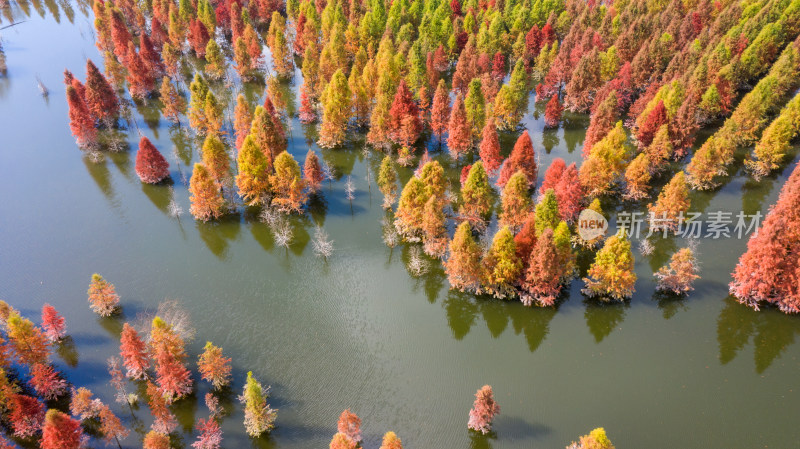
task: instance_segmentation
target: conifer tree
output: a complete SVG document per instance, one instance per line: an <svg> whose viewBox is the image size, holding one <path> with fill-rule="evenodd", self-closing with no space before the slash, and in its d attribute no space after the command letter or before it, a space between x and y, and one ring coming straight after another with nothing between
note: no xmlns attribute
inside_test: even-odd
<svg viewBox="0 0 800 449"><path fill-rule="evenodd" d="M222 129L224 117L224 111L222 106L217 99L217 97L209 90L206 94L206 96L203 108L205 115L206 134L211 135L220 135L225 134Z"/></svg>
<svg viewBox="0 0 800 449"><path fill-rule="evenodd" d="M97 144L97 131L94 125L94 120L89 109L84 100L80 95L77 89L70 85L66 90L67 100L69 108L70 128L78 146L82 149L89 149Z"/></svg>
<svg viewBox="0 0 800 449"><path fill-rule="evenodd" d="M120 352L125 367L127 371L127 377L134 379L142 379L147 377L147 371L150 367L149 355L147 346L137 331L128 323L124 323L121 335Z"/></svg>
<svg viewBox="0 0 800 449"><path fill-rule="evenodd" d="M492 175L496 174L502 163L502 158L500 154L500 145L494 118L489 118L486 123L483 129L481 142L479 148L479 152L480 158L483 163L488 174Z"/></svg>
<svg viewBox="0 0 800 449"><path fill-rule="evenodd" d="M382 440L382 443L379 449L403 449L402 443L399 437L393 432L389 431L389 432L385 433Z"/></svg>
<svg viewBox="0 0 800 449"><path fill-rule="evenodd" d="M65 414L55 409L52 409L47 412L42 429L42 439L40 444L42 449L79 449L83 443L83 431L79 422L71 418Z"/></svg>
<svg viewBox="0 0 800 449"><path fill-rule="evenodd" d="M304 180L310 191L315 192L319 191L321 184L325 177L323 170L318 157L313 150L308 151L304 164Z"/></svg>
<svg viewBox="0 0 800 449"><path fill-rule="evenodd" d="M143 449L170 449L170 441L169 436L152 430L146 434L143 441Z"/></svg>
<svg viewBox="0 0 800 449"><path fill-rule="evenodd" d="M225 75L226 65L224 57L218 44L215 39L210 39L206 45L205 56L206 64L204 68L204 72L210 79L215 80L221 79Z"/></svg>
<svg viewBox="0 0 800 449"><path fill-rule="evenodd" d="M469 416L468 427L473 430L478 431L485 435L491 431L491 427L494 417L500 412L500 408L494 398L492 387L489 385L485 385L477 391L473 407L470 411Z"/></svg>
<svg viewBox="0 0 800 449"><path fill-rule="evenodd" d="M354 441L345 434L341 432L337 432L332 439L329 445L329 449L356 449L359 444Z"/></svg>
<svg viewBox="0 0 800 449"><path fill-rule="evenodd" d="M399 84L390 110L389 133L389 137L395 142L401 145L409 146L416 142L422 130L422 124L418 107L414 101L413 96L404 79Z"/></svg>
<svg viewBox="0 0 800 449"><path fill-rule="evenodd" d="M559 100L557 95L553 95L546 105L545 114L544 119L546 128L557 128L562 116L563 108Z"/></svg>
<svg viewBox="0 0 800 449"><path fill-rule="evenodd" d="M439 80L433 99L431 113L431 129L434 135L439 139L440 143L449 126L450 110L450 106L449 93L444 80Z"/></svg>
<svg viewBox="0 0 800 449"><path fill-rule="evenodd" d="M447 143L450 154L454 159L458 159L462 155L467 153L472 147L472 135L471 126L468 120L463 97L461 94L458 94L452 108L448 124L448 134Z"/></svg>
<svg viewBox="0 0 800 449"><path fill-rule="evenodd" d="M211 176L221 188L227 185L231 177L230 162L229 157L224 145L220 139L213 134L209 134L206 138L202 147L202 163L207 169Z"/></svg>
<svg viewBox="0 0 800 449"><path fill-rule="evenodd" d="M274 426L274 422L277 416L277 410L270 408L267 402L269 388L264 389L260 383L254 378L252 372L248 372L247 381L244 390L243 395L239 398L241 402L245 404L245 415L244 424L248 435L255 438L271 430Z"/></svg>
<svg viewBox="0 0 800 449"><path fill-rule="evenodd" d="M128 436L130 432L122 424L120 420L111 410L108 406L104 405L100 409L98 418L100 422L100 427L99 431L102 436L104 441L107 445L115 442L120 446L120 441Z"/></svg>
<svg viewBox="0 0 800 449"><path fill-rule="evenodd" d="M547 189L541 199L535 208L536 226L536 231L537 235L541 235L544 230L548 228L555 230L556 227L561 219L557 198L553 189Z"/></svg>
<svg viewBox="0 0 800 449"><path fill-rule="evenodd" d="M139 145L139 151L137 152L135 170L141 181L150 184L155 184L160 182L169 177L169 165L166 160L150 141L148 138L143 136L140 140Z"/></svg>
<svg viewBox="0 0 800 449"><path fill-rule="evenodd" d="M302 177L299 165L290 153L284 151L275 158L274 165L275 174L270 176L270 183L273 195L272 204L280 210L287 213L297 212L301 212L303 205L307 202L308 196L305 190L305 183Z"/></svg>
<svg viewBox="0 0 800 449"><path fill-rule="evenodd" d="M155 89L155 77L140 53L137 53L133 42L129 41L125 60L128 71L126 79L129 84L129 89L131 96L137 99L143 99L149 95Z"/></svg>
<svg viewBox="0 0 800 449"><path fill-rule="evenodd" d="M12 394L10 402L10 409L9 420L14 431L14 436L21 438L28 438L32 437L42 429L45 418L45 407L43 403L33 397L22 394Z"/></svg>
<svg viewBox="0 0 800 449"><path fill-rule="evenodd" d="M536 183L538 171L534 150L530 136L526 129L517 140L509 157L504 163L497 181L497 184L501 187L505 185L514 173L521 170L525 175L527 179L529 187L534 187Z"/></svg>
<svg viewBox="0 0 800 449"><path fill-rule="evenodd" d="M527 180L524 174L518 170L509 180L504 187L501 198L501 212L499 218L500 224L508 227L512 229L517 229L522 225L532 208L532 201L529 194Z"/></svg>
<svg viewBox="0 0 800 449"><path fill-rule="evenodd" d="M192 49L198 58L205 58L206 48L210 39L209 33L206 27L200 19L194 19L189 23L188 40Z"/></svg>
<svg viewBox="0 0 800 449"><path fill-rule="evenodd" d="M471 220L485 220L490 213L493 201L492 196L493 190L489 182L488 176L482 162L478 161L470 167L467 178L461 191L462 199L460 214Z"/></svg>
<svg viewBox="0 0 800 449"><path fill-rule="evenodd" d="M204 352L199 356L198 365L198 369L203 380L210 382L215 390L219 390L230 384L231 373L230 358L223 357L221 348L214 346L211 342L207 342L204 348Z"/></svg>
<svg viewBox="0 0 800 449"><path fill-rule="evenodd" d="M361 419L354 413L347 409L341 414L337 423L337 431L345 435L356 444L362 442L361 427Z"/></svg>
<svg viewBox="0 0 800 449"><path fill-rule="evenodd" d="M779 168L786 158L791 142L800 132L800 95L796 95L793 99L786 104L776 119L771 122L755 146L754 153L755 158L744 162L751 171L754 177L758 180Z"/></svg>
<svg viewBox="0 0 800 449"><path fill-rule="evenodd" d="M316 110L315 112L308 90L307 83L304 82L301 86L300 91L301 104L298 115L299 119L302 123L313 123L317 118Z"/></svg>
<svg viewBox="0 0 800 449"><path fill-rule="evenodd" d="M343 143L350 115L350 106L351 93L347 83L347 79L341 70L337 70L333 75L327 87L323 96L323 115L318 144L324 148L332 148Z"/></svg>
<svg viewBox="0 0 800 449"><path fill-rule="evenodd" d="M213 219L217 219L224 214L226 207L226 202L217 184L207 168L202 163L195 163L189 186L190 196L190 212L197 220L207 221Z"/></svg>
<svg viewBox="0 0 800 449"><path fill-rule="evenodd" d="M148 380L146 383L146 392L148 400L148 405L154 420L152 425L152 429L159 434L163 435L167 435L173 431L177 426L177 420L168 407L169 403L165 397L159 390L158 386Z"/></svg>
<svg viewBox="0 0 800 449"><path fill-rule="evenodd" d="M175 123L180 123L180 115L185 114L187 105L184 98L171 81L169 77L163 77L159 93L163 106L162 112L165 118Z"/></svg>
<svg viewBox="0 0 800 449"><path fill-rule="evenodd" d="M120 296L116 293L114 285L108 282L96 272L92 276L88 293L88 300L92 311L103 317L109 317L118 311Z"/></svg>
<svg viewBox="0 0 800 449"><path fill-rule="evenodd" d="M691 248L682 248L671 256L669 264L662 267L654 274L658 281L656 289L660 291L668 291L678 295L684 295L694 289L692 285L695 280L700 278L697 274L699 268L693 252Z"/></svg>
<svg viewBox="0 0 800 449"><path fill-rule="evenodd" d="M201 135L206 133L208 128L205 110L205 103L209 88L204 78L199 73L195 73L194 79L190 85L189 122L190 126L196 130Z"/></svg>
<svg viewBox="0 0 800 449"><path fill-rule="evenodd" d="M63 395L67 390L67 383L51 365L43 363L37 363L32 366L30 371L31 377L27 384L32 387L38 396L46 400L54 400Z"/></svg>
<svg viewBox="0 0 800 449"><path fill-rule="evenodd" d="M481 284L481 255L482 251L477 241L474 239L470 225L468 221L464 221L459 225L449 246L449 257L444 263L445 269L451 288L463 291L479 291Z"/></svg>
<svg viewBox="0 0 800 449"><path fill-rule="evenodd" d="M171 403L182 398L191 393L192 383L191 374L184 364L186 357L183 339L175 331L172 326L156 315L152 322L151 335L151 348L155 365L156 379L159 392L167 402Z"/></svg>
<svg viewBox="0 0 800 449"><path fill-rule="evenodd" d="M649 146L653 140L657 131L660 127L668 122L667 111L663 100L660 100L653 109L649 112L641 126L638 128L637 138L644 147Z"/></svg>
<svg viewBox="0 0 800 449"><path fill-rule="evenodd" d="M62 339L66 336L66 326L64 317L62 317L54 307L47 303L42 306L42 327L48 339L52 342L56 342Z"/></svg>
<svg viewBox="0 0 800 449"><path fill-rule="evenodd" d="M113 123L119 113L119 103L116 93L107 80L90 59L87 59L87 66L86 91L86 103L93 115L108 124Z"/></svg>
<svg viewBox="0 0 800 449"><path fill-rule="evenodd" d="M270 163L281 153L286 150L287 146L283 127L277 115L274 115L262 106L256 106L250 133L253 137L257 146L263 151Z"/></svg>
<svg viewBox="0 0 800 449"><path fill-rule="evenodd" d="M522 269L522 262L516 254L516 249L513 235L507 226L503 226L494 236L490 247L482 263L484 267L485 273L486 289L496 297L503 298L513 294L514 290L512 285L518 278Z"/></svg>
<svg viewBox="0 0 800 449"><path fill-rule="evenodd" d="M481 135L483 129L486 123L486 102L482 90L482 85L480 79L476 78L469 82L468 92L464 101L464 105L466 113L467 121L469 123L473 139L478 139Z"/></svg>
<svg viewBox="0 0 800 449"><path fill-rule="evenodd" d="M560 264L558 253L551 228L546 228L535 242L535 246L529 253L528 267L524 277L522 287L526 294L522 296L522 302L529 306L535 303L542 306L552 306L561 291L562 284L561 280L564 268Z"/></svg>
<svg viewBox="0 0 800 449"><path fill-rule="evenodd" d="M609 192L614 185L623 175L627 153L625 146L626 137L621 121L618 121L615 127L599 142L593 146L589 156L580 167L580 183L585 189L588 196L593 197L600 196Z"/></svg>
<svg viewBox="0 0 800 449"><path fill-rule="evenodd" d="M651 216L651 220L650 227L656 229L662 229L677 230L682 223L682 219L688 211L690 206L689 192L684 171L679 171L661 191L655 204L647 205Z"/></svg>
<svg viewBox="0 0 800 449"><path fill-rule="evenodd" d="M402 191L396 214L396 225L403 235L413 236L421 231L421 226L424 215L424 206L430 196L425 184L419 177L413 176L407 183Z"/></svg>
<svg viewBox="0 0 800 449"><path fill-rule="evenodd" d="M651 159L647 152L642 152L630 163L625 172L625 180L626 188L625 197L631 199L636 200L644 198L649 195L648 191L650 187L649 183L651 179Z"/></svg>
<svg viewBox="0 0 800 449"><path fill-rule="evenodd" d="M584 278L587 287L582 291L589 296L607 300L623 301L632 296L637 277L634 271L634 259L631 249L631 244L623 232L608 238L603 247L597 254L593 263L588 272L588 278Z"/></svg>
<svg viewBox="0 0 800 449"><path fill-rule="evenodd" d="M239 93L234 111L234 130L236 139L235 143L237 150L241 150L245 138L249 133L253 118L252 111L249 103L243 94Z"/></svg>
<svg viewBox="0 0 800 449"><path fill-rule="evenodd" d="M267 158L256 143L252 135L247 135L241 148L238 155L238 173L235 179L238 190L240 195L248 205L252 205L261 204L266 196L270 192L269 175L271 171L271 167Z"/></svg>
<svg viewBox="0 0 800 449"><path fill-rule="evenodd" d="M398 177L392 161L391 157L387 155L383 159L380 166L377 182L379 188L384 196L383 207L387 209L390 209L396 200L397 194L397 183Z"/></svg>
<svg viewBox="0 0 800 449"><path fill-rule="evenodd" d="M587 129L584 141L583 154L588 156L593 145L599 141L612 130L619 119L617 92L611 90L592 113L589 125Z"/></svg>
<svg viewBox="0 0 800 449"><path fill-rule="evenodd" d="M254 69L254 65L250 55L249 50L247 45L242 37L238 37L234 44L234 56L235 68L240 77L244 80L251 80Z"/></svg>

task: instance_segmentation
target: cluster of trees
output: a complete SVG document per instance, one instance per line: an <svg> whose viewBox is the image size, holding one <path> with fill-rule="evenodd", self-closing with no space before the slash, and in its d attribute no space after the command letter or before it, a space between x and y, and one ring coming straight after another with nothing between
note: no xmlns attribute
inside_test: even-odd
<svg viewBox="0 0 800 449"><path fill-rule="evenodd" d="M773 304L786 313L800 313L800 291L798 287L800 279L800 239L800 213L797 209L797 205L800 200L800 170L796 166L782 189L776 203L771 209L760 228L753 234L748 242L746 251L741 257L733 273L733 279L729 286L730 292L740 302L758 310L762 304Z"/></svg>
<svg viewBox="0 0 800 449"><path fill-rule="evenodd" d="M333 437L329 445L329 449L354 449L362 447L361 420L356 414L347 409L342 412L337 423L337 432ZM385 433L382 439L382 443L379 449L403 449L402 441L394 432L390 431Z"/></svg>
<svg viewBox="0 0 800 449"><path fill-rule="evenodd" d="M443 259L453 288L522 299L525 303L551 304L575 273L574 243L593 249L602 242L582 242L570 229L580 208L600 205L593 200L615 195L637 202L654 197L647 209L660 218L658 227L674 232L690 207L688 189L715 188L740 146L757 145L747 165L758 178L779 167L800 127L797 100L788 101L797 84L800 38L800 0L712 3L630 1L611 5L573 0L550 2L481 3L476 0L386 1L238 0L183 2L164 0L142 5L122 0L94 1L97 44L104 56L107 79L88 61L86 87L66 72L71 128L82 148L94 146L99 126L115 121L121 101L114 90L125 86L134 100L159 96L164 116L179 123L183 114L202 140L202 160L194 166L190 182L191 212L200 221L219 218L241 202L298 213L329 172L311 150L302 168L287 150L287 114L284 101L273 94L279 82L294 77L294 56L299 57L302 76L298 117L305 123L319 122L318 146L331 149L345 144L350 130L365 131L367 144L386 153L378 180L388 208L399 197L394 162L410 166L422 138L429 135L443 146L463 172L459 199L446 185L443 168L423 153L418 171L400 193L394 224L407 241L422 241L426 253ZM523 132L507 160L501 158L498 132L518 132L532 92L545 104L545 127L557 127L564 111L591 114L580 167L557 161L548 168L537 201L533 200L539 170L529 135ZM634 281L630 243L621 237L607 240L586 280L586 294L619 299L631 296ZM263 106L254 107L240 94L233 109L214 93L213 82L230 76L229 61L241 80L251 80L268 67L267 94ZM159 182L168 176L168 163L145 138L137 155L137 172L144 182ZM685 171L670 172L671 162L689 154L699 128L722 118L726 123L698 149ZM676 283L669 268L661 274L666 290L685 293L696 273L676 261L684 284ZM185 55L203 60L189 87L188 103L180 89ZM485 249L477 239L489 224L497 195L499 229ZM671 177L657 196L652 186L660 175ZM458 221L454 238L448 236L448 217ZM262 43L270 47L271 61L264 61ZM755 86L737 103L739 92ZM608 275L622 269L631 276Z"/></svg>
<svg viewBox="0 0 800 449"><path fill-rule="evenodd" d="M5 302L0 301L0 354L0 410L3 420L9 424L9 436L24 442L33 443L44 449L76 449L84 447L89 438L87 429L107 444L120 444L130 433L110 407L85 387L72 386L50 361L53 350L64 344L68 336L65 319L49 303L43 306L39 327ZM111 357L108 362L110 382L116 391L115 401L132 407L138 400L138 395L128 392L128 381L135 381L138 390L146 392L147 405L153 417L151 429L144 437L144 449L162 449L170 446L170 433L177 429L178 422L169 407L192 393L193 380L185 345L194 334L187 313L175 301L162 303L147 329L139 330L129 323L124 323L120 336L120 357ZM197 440L191 445L198 449L219 449L222 439L219 397L231 384L231 359L224 356L221 349L208 341L196 362L199 378L211 384L212 392L205 395L210 417L197 421ZM269 389L262 386L250 371L241 398L245 413L244 427L250 436L257 437L273 428L277 413L267 402ZM106 318L119 311L119 298L113 286L96 273L92 278L88 294L90 308L99 315ZM12 442L0 435L1 447L16 447Z"/></svg>

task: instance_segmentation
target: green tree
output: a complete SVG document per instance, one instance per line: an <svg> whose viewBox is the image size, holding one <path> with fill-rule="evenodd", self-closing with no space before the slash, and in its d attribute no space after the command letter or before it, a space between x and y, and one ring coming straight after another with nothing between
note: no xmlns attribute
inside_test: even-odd
<svg viewBox="0 0 800 449"><path fill-rule="evenodd" d="M623 232L608 238L603 247L597 254L588 272L588 278L584 278L586 288L582 291L587 295L605 300L612 300L623 301L632 296L637 277L634 271L634 257L631 250L631 244Z"/></svg>

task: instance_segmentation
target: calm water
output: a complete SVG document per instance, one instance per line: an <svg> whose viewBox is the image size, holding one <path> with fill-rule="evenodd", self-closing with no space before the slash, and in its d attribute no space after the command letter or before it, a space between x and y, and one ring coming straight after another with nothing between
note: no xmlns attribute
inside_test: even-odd
<svg viewBox="0 0 800 449"><path fill-rule="evenodd" d="M256 209L212 224L195 223L186 213L178 221L168 215L169 186L142 186L133 169L138 134L133 127L128 134L131 151L111 154L97 164L82 156L69 133L62 80L64 67L83 80L85 57L102 62L93 43L92 23L78 5L52 2L16 4L3 10L1 28L14 19L28 21L1 32L10 69L0 82L0 296L33 318L47 301L65 315L75 348L63 347L55 363L76 384L85 385L110 401L105 359L117 351L121 322L153 309L165 298L179 299L191 313L199 334L191 346L193 357L209 339L235 360L234 402L248 369L272 389L271 404L280 411L273 435L251 443L244 433L238 405L224 421L225 447L326 448L341 410L351 407L364 421L365 447L377 447L384 431L396 430L408 448L559 448L595 427L604 426L617 447L746 448L797 448L799 439L800 319L769 310L757 313L727 298L727 282L746 241L733 239L700 241L701 278L694 293L684 300L655 296L652 275L684 241L658 239L652 256L637 255L637 293L628 304L603 306L582 297L578 280L557 309L539 309L451 292L437 263L423 278L412 278L405 268L409 248L388 249L381 241L381 194L366 182L368 168L375 175L381 157L361 152L361 146L321 153L339 175L304 217L293 219L296 240L288 250L276 247L268 227L256 220ZM170 159L175 199L188 212L188 192L180 177L198 157L197 145L144 106L133 112L139 128ZM757 185L737 174L718 192L693 196L694 210L767 211L790 171L786 171ZM544 168L555 156L578 162L587 117L568 117L560 130L543 132L543 121L528 113L525 120ZM475 437L465 428L475 389L491 383L502 407L493 438ZM99 272L116 285L123 299L124 317L98 320L86 305L86 292L91 273ZM195 395L175 408L185 432L207 412L201 401L208 386L200 384ZM309 240L315 224L322 225L335 241L336 253L327 264L314 257ZM136 429L124 444L136 448L150 421L146 408L132 413L115 406L128 425ZM302 162L309 147L303 135L315 133L294 121L289 150ZM352 206L344 197L345 176L351 175L358 188ZM36 75L52 90L48 100L37 95ZM250 87L251 99L262 101L261 88ZM503 136L506 153L517 136ZM182 434L187 448L193 437Z"/></svg>

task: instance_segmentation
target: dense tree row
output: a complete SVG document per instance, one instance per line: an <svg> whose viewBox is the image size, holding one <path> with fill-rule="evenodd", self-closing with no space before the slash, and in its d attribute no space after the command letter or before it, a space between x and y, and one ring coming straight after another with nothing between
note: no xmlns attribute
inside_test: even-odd
<svg viewBox="0 0 800 449"><path fill-rule="evenodd" d="M98 48L104 53L107 78L89 66L86 87L67 75L71 127L81 147L96 147L98 127L113 125L115 108L98 109L99 101L123 103L110 86L127 87L134 100L159 96L164 116L179 123L183 114L202 141L202 160L194 166L190 184L192 214L199 220L217 219L240 203L299 213L330 171L311 150L302 169L287 149L288 116L284 101L274 94L277 84L295 77L294 56L299 57L302 76L298 117L304 124L319 122L317 144L324 149L346 145L352 132L365 132L368 145L386 153L377 179L388 209L399 199L395 216L396 229L407 241L422 241L425 253L443 259L453 288L521 299L526 303L551 304L575 273L573 245L595 250L602 241L582 242L574 233L574 221L581 208L601 209L595 200L618 195L628 202L652 200L647 209L660 220L653 228L676 231L690 206L688 188L713 188L732 162L736 147L757 144L746 164L757 177L779 168L796 133L795 101L787 102L797 83L800 0L654 3L636 0L607 3L522 1L481 3L474 0L386 1L230 0L190 3L161 0L149 5L97 0L94 6ZM544 126L558 127L564 111L591 114L580 167L557 160L547 169L535 202L539 169L528 131L523 131L507 160L501 157L498 133L518 133L532 93L544 106ZM631 296L634 280L630 243L621 237L607 240L586 280L586 294L619 299ZM396 163L411 166L427 135L444 147L462 174L460 189L448 187L441 162L431 163L426 144L416 173L398 194ZM245 82L268 73L265 104L255 107L241 94L232 109L215 93L216 80L232 81L229 64ZM145 138L137 155L137 172L144 182L160 182L168 176L168 163ZM685 170L672 174L672 162L689 154L699 128L724 117L726 123L699 148ZM187 55L202 60L189 87L188 103L180 90ZM665 290L685 293L691 285L672 282L670 267L664 267ZM674 271L690 281L695 275L682 252ZM480 242L496 210L499 227L488 245ZM603 272L630 271L619 286L605 282ZM660 177L668 178L659 193L653 187ZM263 57L262 43L269 47L270 58ZM737 103L741 91L756 86Z"/></svg>

